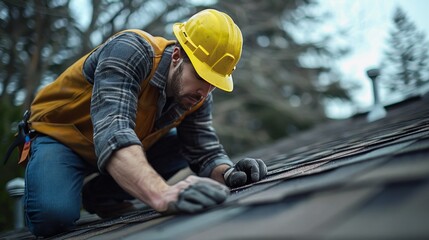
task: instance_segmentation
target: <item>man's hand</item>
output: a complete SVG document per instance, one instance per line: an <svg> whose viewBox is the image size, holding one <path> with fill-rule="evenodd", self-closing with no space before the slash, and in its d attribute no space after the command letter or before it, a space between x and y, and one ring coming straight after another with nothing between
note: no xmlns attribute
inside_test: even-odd
<svg viewBox="0 0 429 240"><path fill-rule="evenodd" d="M225 186L215 181L208 178L202 178L194 176L190 176L185 180L180 182L170 187L170 189L165 194L165 198L168 204L167 210L163 212L169 214L174 213L195 213L222 203L224 202L229 194L229 189Z"/></svg>
<svg viewBox="0 0 429 240"><path fill-rule="evenodd" d="M115 151L106 167L107 170L119 185L131 195L137 198L159 212L172 213L180 213L178 212L190 213L197 212L219 204L225 201L229 193L229 189L225 186L211 179L191 176L171 186L164 181L148 163L141 146L137 145L132 145Z"/></svg>
<svg viewBox="0 0 429 240"><path fill-rule="evenodd" d="M232 167L225 171L224 176L225 184L232 188L239 187L249 183L256 182L264 178L267 174L267 168L264 162L260 159L244 158Z"/></svg>

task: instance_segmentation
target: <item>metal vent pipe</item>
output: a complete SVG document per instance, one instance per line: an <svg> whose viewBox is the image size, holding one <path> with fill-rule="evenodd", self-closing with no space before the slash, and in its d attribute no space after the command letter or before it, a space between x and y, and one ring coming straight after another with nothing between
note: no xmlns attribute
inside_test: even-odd
<svg viewBox="0 0 429 240"><path fill-rule="evenodd" d="M371 80L372 84L373 94L374 103L372 107L372 108L367 116L367 120L368 122L372 122L380 119L385 117L386 115L386 111L380 100L379 95L378 87L377 83L377 79L380 74L380 73L379 69L376 68L367 70L367 74L368 76Z"/></svg>
<svg viewBox="0 0 429 240"><path fill-rule="evenodd" d="M23 178L17 178L10 180L6 185L6 189L10 196L10 197L14 199L14 228L16 229L20 229L24 228L25 224L24 223L24 209L23 205L22 196L24 195L25 187L25 182Z"/></svg>

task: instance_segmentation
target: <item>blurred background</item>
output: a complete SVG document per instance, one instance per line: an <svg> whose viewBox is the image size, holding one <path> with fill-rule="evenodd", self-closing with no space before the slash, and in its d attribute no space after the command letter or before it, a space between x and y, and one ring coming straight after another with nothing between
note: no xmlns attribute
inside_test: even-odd
<svg viewBox="0 0 429 240"><path fill-rule="evenodd" d="M185 21L188 17L205 8L214 8L228 13L242 30L244 41L242 58L234 74L235 88L233 93L215 91L214 124L224 146L232 157L295 134L327 121L335 121L369 109L373 101L370 82L365 73L370 68L380 68L381 101L385 104L393 103L419 91L427 91L429 80L429 60L426 33L429 32L426 13L429 8L429 1L421 0L319 0L185 0L0 0L0 155L2 159L13 138L17 123L39 89L52 81L73 62L118 31L129 28L137 28L172 40L172 23ZM12 228L12 202L5 189L6 182L16 177L24 177L24 169L16 164L16 151L7 164L0 167L0 232Z"/></svg>

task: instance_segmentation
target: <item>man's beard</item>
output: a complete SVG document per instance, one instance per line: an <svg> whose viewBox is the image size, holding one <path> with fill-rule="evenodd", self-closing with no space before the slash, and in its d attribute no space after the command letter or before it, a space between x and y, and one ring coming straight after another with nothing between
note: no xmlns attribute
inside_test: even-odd
<svg viewBox="0 0 429 240"><path fill-rule="evenodd" d="M182 94L183 87L182 84L183 66L183 62L181 62L176 70L174 72L173 71L170 88L171 86L174 101L179 104L180 107L184 109L188 109L192 108L195 104L191 106L184 103L186 98L199 99L200 101L202 97L194 94Z"/></svg>

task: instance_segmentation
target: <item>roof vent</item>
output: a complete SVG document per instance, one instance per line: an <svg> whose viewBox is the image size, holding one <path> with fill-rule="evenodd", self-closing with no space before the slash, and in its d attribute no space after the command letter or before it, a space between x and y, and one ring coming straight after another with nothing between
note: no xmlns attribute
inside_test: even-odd
<svg viewBox="0 0 429 240"><path fill-rule="evenodd" d="M15 229L20 229L24 228L24 209L23 204L22 197L24 194L25 187L25 183L24 179L20 178L15 178L7 183L6 185L6 189L11 197L13 198L15 202L15 206L14 215L15 215L14 224Z"/></svg>
<svg viewBox="0 0 429 240"><path fill-rule="evenodd" d="M368 122L372 122L380 119L385 117L386 115L386 111L384 107L381 103L379 99L379 95L378 90L376 78L380 75L380 73L379 69L376 68L367 70L367 74L369 78L370 78L372 83L373 93L374 103L368 115L367 116L367 120Z"/></svg>

